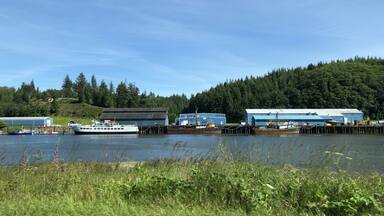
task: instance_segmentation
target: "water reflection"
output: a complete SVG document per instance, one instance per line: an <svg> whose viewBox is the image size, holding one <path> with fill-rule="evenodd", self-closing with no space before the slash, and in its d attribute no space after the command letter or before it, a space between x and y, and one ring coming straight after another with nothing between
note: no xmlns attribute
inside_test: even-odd
<svg viewBox="0 0 384 216"><path fill-rule="evenodd" d="M26 157L29 162L53 160L54 145L58 145L60 159L70 161L91 161L95 160L106 161L139 161L166 158L182 159L189 158L214 158L225 153L225 157L237 160L256 161L261 161L273 164L289 164L304 167L322 167L326 166L357 171L371 171L384 172L384 140L382 136L345 136L341 135L323 136L285 136L279 137L257 136L219 136L185 135L144 136L134 135L74 136L69 135L65 136L0 136L0 163L4 165L16 164Z"/></svg>

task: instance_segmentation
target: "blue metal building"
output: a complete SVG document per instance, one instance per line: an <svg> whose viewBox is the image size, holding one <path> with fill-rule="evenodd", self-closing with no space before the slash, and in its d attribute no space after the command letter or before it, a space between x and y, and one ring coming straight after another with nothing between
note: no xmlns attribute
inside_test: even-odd
<svg viewBox="0 0 384 216"><path fill-rule="evenodd" d="M209 124L221 125L225 125L226 123L226 118L225 114L215 113L196 113L198 114L192 113L188 113L186 114L180 114L178 119L177 117L176 121L176 125L184 126L187 125L198 125L205 126Z"/></svg>
<svg viewBox="0 0 384 216"><path fill-rule="evenodd" d="M7 126L15 126L34 127L48 127L53 125L53 119L50 117L1 117L0 120L4 121L5 122Z"/></svg>
<svg viewBox="0 0 384 216"><path fill-rule="evenodd" d="M245 121L248 125L263 126L267 126L271 122L290 122L297 125L318 125L322 126L327 123L332 122L338 124L354 124L363 120L363 112L356 109L246 109L245 117Z"/></svg>

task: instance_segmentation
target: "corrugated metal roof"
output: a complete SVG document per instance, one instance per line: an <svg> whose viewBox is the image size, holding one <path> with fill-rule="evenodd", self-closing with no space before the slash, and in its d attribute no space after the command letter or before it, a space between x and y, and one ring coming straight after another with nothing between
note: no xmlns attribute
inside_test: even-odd
<svg viewBox="0 0 384 216"><path fill-rule="evenodd" d="M276 116L275 114L270 114L272 115L253 115L253 118L256 120L283 120L281 121L286 120L292 121L297 120L320 120L318 121L332 120L330 119L332 118L323 116L315 115L280 115Z"/></svg>
<svg viewBox="0 0 384 216"><path fill-rule="evenodd" d="M144 120L153 119L166 119L168 114L164 113L155 112L151 113L146 112L144 113L134 113L130 112L128 113L102 113L100 117L101 120L131 120L146 119Z"/></svg>
<svg viewBox="0 0 384 216"><path fill-rule="evenodd" d="M226 115L222 113L197 113L197 116L215 117L226 117ZM196 113L181 113L183 114L179 114L180 119L181 118L186 117L195 117L196 115Z"/></svg>
<svg viewBox="0 0 384 216"><path fill-rule="evenodd" d="M0 117L0 120L9 120L7 121L16 120L45 120L50 119L50 120L53 118L49 117Z"/></svg>
<svg viewBox="0 0 384 216"><path fill-rule="evenodd" d="M103 109L103 113L112 113L129 112L168 112L168 108L164 108L160 107L162 108L105 108Z"/></svg>
<svg viewBox="0 0 384 216"><path fill-rule="evenodd" d="M328 116L342 116L347 113L350 114L363 114L363 112L357 109L246 109L246 112L250 114L270 114L268 113L275 114L277 113L282 114L301 114L316 113L317 115Z"/></svg>

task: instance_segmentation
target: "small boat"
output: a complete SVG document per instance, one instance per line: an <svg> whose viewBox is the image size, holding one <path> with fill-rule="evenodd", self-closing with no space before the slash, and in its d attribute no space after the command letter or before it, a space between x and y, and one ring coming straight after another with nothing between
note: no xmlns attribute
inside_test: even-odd
<svg viewBox="0 0 384 216"><path fill-rule="evenodd" d="M276 113L276 118L270 121L266 127L257 127L254 129L255 135L288 135L299 134L300 132L300 128L294 122L290 121L283 120L279 120L278 113Z"/></svg>
<svg viewBox="0 0 384 216"><path fill-rule="evenodd" d="M35 133L31 130L23 129L20 129L20 130L12 132L9 132L8 135L32 135Z"/></svg>
<svg viewBox="0 0 384 216"><path fill-rule="evenodd" d="M106 121L103 123L97 121L93 121L92 125L86 125L78 124L72 121L67 125L72 128L72 129L76 135L95 134L136 134L140 131L136 125L121 125L116 122L110 121Z"/></svg>

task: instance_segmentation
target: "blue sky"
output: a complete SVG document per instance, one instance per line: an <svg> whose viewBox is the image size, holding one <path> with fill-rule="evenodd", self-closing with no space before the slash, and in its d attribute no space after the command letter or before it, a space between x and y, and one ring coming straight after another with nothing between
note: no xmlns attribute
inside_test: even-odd
<svg viewBox="0 0 384 216"><path fill-rule="evenodd" d="M170 95L174 93L184 93L188 95L207 89L221 82L251 75L258 76L277 68L303 66L312 63L359 56L373 56L384 57L384 0L239 0L235 1L217 0L136 0L0 0L0 86L19 86L21 82L33 80L43 89L60 87L66 73L74 80L79 72L84 72L89 78L93 73L100 80L117 83L122 80L135 83L141 90L152 91L161 95Z"/></svg>

